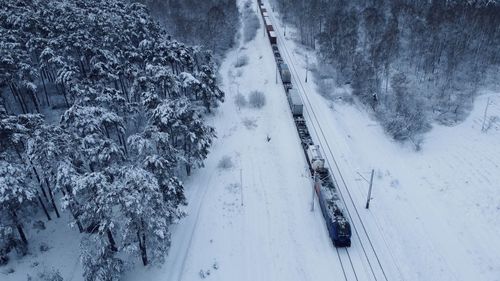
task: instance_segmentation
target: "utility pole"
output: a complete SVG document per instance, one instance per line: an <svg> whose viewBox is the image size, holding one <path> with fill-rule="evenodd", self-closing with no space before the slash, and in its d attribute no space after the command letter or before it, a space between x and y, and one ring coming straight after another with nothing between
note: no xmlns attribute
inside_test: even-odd
<svg viewBox="0 0 500 281"><path fill-rule="evenodd" d="M371 199L371 195L373 183L374 169L372 169L370 183L368 194L367 200L365 208L368 209L369 209L369 204Z"/></svg>
<svg viewBox="0 0 500 281"><path fill-rule="evenodd" d="M484 113L483 121L482 123L482 127L481 131L484 132L485 130L485 124L487 115L487 111L490 104L490 98L488 98Z"/></svg>
<svg viewBox="0 0 500 281"><path fill-rule="evenodd" d="M312 192L311 210L312 213L314 210L314 200L315 190L317 186L319 183L317 176L317 173L315 169L314 172L314 182Z"/></svg>
<svg viewBox="0 0 500 281"><path fill-rule="evenodd" d="M243 206L244 205L243 200L243 189L242 174L242 170L240 167L240 187L241 191L240 189L241 193L241 206Z"/></svg>
<svg viewBox="0 0 500 281"><path fill-rule="evenodd" d="M306 72L305 81L307 84L308 76L308 57L306 54Z"/></svg>

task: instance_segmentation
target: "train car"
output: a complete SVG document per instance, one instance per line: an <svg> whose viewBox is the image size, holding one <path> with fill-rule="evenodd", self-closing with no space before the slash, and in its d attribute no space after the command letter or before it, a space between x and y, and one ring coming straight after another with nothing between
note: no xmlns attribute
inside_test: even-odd
<svg viewBox="0 0 500 281"><path fill-rule="evenodd" d="M277 46L276 45L272 45L272 49L274 54L278 53L279 55L279 50Z"/></svg>
<svg viewBox="0 0 500 281"><path fill-rule="evenodd" d="M270 20L269 17L264 17L264 21L266 28L267 32L269 33L270 31L274 31L274 29Z"/></svg>
<svg viewBox="0 0 500 281"><path fill-rule="evenodd" d="M277 44L277 37L275 32L273 31L269 31L268 36L269 34L269 39L271 44Z"/></svg>
<svg viewBox="0 0 500 281"><path fill-rule="evenodd" d="M293 116L294 120L301 142L306 159L308 158L306 151L307 147L314 144L308 130L305 120L302 116Z"/></svg>
<svg viewBox="0 0 500 281"><path fill-rule="evenodd" d="M283 63L278 66L278 67L280 71L281 79L282 77L282 82L285 84L291 84L291 74L287 64L285 63ZM286 86L285 89L287 88Z"/></svg>
<svg viewBox="0 0 500 281"><path fill-rule="evenodd" d="M301 99L300 98L298 91L294 89L291 89L287 91L287 96L290 108L293 116L302 116L303 112L303 104Z"/></svg>
<svg viewBox="0 0 500 281"><path fill-rule="evenodd" d="M278 63L282 63L283 61L279 52L275 52L274 55L275 59L277 63L278 65Z"/></svg>
<svg viewBox="0 0 500 281"><path fill-rule="evenodd" d="M266 12L264 8L262 11L262 16L266 18L267 16L268 18L268 15L267 10Z"/></svg>
<svg viewBox="0 0 500 281"><path fill-rule="evenodd" d="M309 163L310 161L313 170L321 169L325 167L324 163L324 159L321 154L319 147L319 145L311 145L307 148L307 152Z"/></svg>
<svg viewBox="0 0 500 281"><path fill-rule="evenodd" d="M323 214L330 238L332 241L335 247L351 247L351 241L350 239L352 234L349 222L346 219L343 215L341 209L336 201L339 201L332 192L321 185L316 185L316 192L318 196L318 200Z"/></svg>

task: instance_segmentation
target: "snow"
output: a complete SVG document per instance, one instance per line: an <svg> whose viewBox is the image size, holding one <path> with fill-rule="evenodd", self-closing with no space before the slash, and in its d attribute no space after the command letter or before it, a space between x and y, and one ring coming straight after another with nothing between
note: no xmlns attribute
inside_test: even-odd
<svg viewBox="0 0 500 281"><path fill-rule="evenodd" d="M218 136L202 169L197 169L186 181L189 215L173 227L171 249L164 265L143 267L139 264L124 276L126 280L234 280L343 280L338 253L330 241L319 207L311 213L312 184L283 88L276 80L276 67L270 44L262 26L255 39L228 54L220 70L226 101L208 121L216 128ZM362 233L361 219L389 280L473 280L500 281L500 144L500 122L495 123L486 133L481 131L485 107L489 97L488 117L500 116L500 94L488 92L478 98L470 115L463 123L453 127L436 126L426 135L421 152L415 152L410 145L402 145L390 140L372 117L360 106L328 101L318 94L312 78L299 91L304 101L304 111L310 114L313 109L319 121L306 114L309 126L321 127L324 134L313 134L316 143L332 151L321 151L337 178L354 226ZM38 253L38 240L31 245L32 255L12 262L1 270L1 281L25 280L27 273L35 277L38 270L43 267L58 269L65 280L83 280L78 257L78 232L63 226L70 218L46 222L47 228L37 235L52 248L47 252ZM367 246L367 236L353 234L353 244L349 251L357 274L348 273L348 280L374 280L361 246ZM292 57L284 57L286 62L297 69L291 69L294 85L306 78L306 53L310 63L314 63L312 53L299 47L291 40L285 40ZM246 96L253 91L263 91L267 103L260 109L236 106L234 100L239 92ZM368 187L366 180L372 168L376 170L372 198L369 210L364 209ZM283 34L274 13L269 13L280 42ZM239 68L232 67L241 56L249 56L248 64ZM374 254L368 253L371 264L377 266ZM221 160L226 162L229 156L233 165L220 165ZM376 269L377 280L382 280L380 269ZM7 274L4 270L13 267L15 273ZM352 202L347 195L346 185L349 189ZM310 101L305 101L304 89ZM339 178L340 171L346 187ZM29 228L28 235L36 230ZM338 166L334 166L333 155Z"/></svg>
<svg viewBox="0 0 500 281"><path fill-rule="evenodd" d="M26 232L28 241L30 241L29 248L29 254L21 258L16 254L10 254L11 260L8 265L0 267L0 280L5 281L16 281L27 280L27 275L31 276L34 280L38 280L38 274L53 269L59 271L64 280L83 280L81 267L79 257L79 242L78 229L72 229L67 226L72 219L69 212L61 212L61 218L57 219L53 217L52 221L47 222L42 213L39 219L45 223L46 230L38 230L32 227L32 223L24 225ZM49 247L47 251L42 252L39 247L45 244ZM7 272L11 269L15 270L12 274Z"/></svg>
<svg viewBox="0 0 500 281"><path fill-rule="evenodd" d="M382 265L391 273L389 280L500 280L500 190L500 169L499 122L495 123L486 133L481 131L485 107L489 97L491 101L486 119L500 115L500 94L488 92L476 99L474 108L466 121L454 127L435 126L425 137L422 151L416 152L408 145L402 145L390 140L379 125L360 106L336 103L326 100L318 94L314 83L301 83L310 100L305 106L308 111L314 110L315 114L320 117L317 123L325 133L320 138L333 152L327 156L332 164L334 156L358 209L376 248L380 252ZM307 66L306 59L315 57L313 53L297 46L292 40L286 40L286 44L291 52L296 70L293 82L304 81ZM369 184L362 178L369 178L372 167L376 172L372 202L368 211L363 210Z"/></svg>
<svg viewBox="0 0 500 281"><path fill-rule="evenodd" d="M139 269L128 276L127 280L199 280L202 274L206 279L221 280L321 280L328 276L336 275L339 270L335 249L330 241L319 208L314 213L310 211L312 184L309 178L305 160L294 125L283 88L280 83L276 83L276 67L267 36L260 30L256 39L241 48L230 53L220 69L227 98L212 121L219 135L207 160L204 168L195 172L193 177L186 182L189 202L189 216L178 225L173 233L170 255L165 265L159 268ZM234 100L238 91L246 95L253 91L262 91L266 96L266 105L260 109L243 108L238 110ZM230 169L220 169L217 164L226 156L231 157L234 167ZM240 56L249 56L249 64L236 70L233 66ZM241 76L236 75L241 68Z"/></svg>

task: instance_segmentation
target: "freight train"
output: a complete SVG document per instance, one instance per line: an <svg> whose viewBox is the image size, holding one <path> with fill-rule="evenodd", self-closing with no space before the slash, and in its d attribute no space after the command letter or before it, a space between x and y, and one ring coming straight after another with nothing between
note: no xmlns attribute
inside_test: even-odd
<svg viewBox="0 0 500 281"><path fill-rule="evenodd" d="M277 45L277 36L268 15L268 11L261 0L257 0L267 33L273 52L277 66L283 85L294 121L309 168L310 173L314 180L314 190L317 195L321 210L326 223L329 235L335 247L350 247L351 243L351 230L350 223L344 215L344 210L342 202L339 196L337 187L334 183L333 178L322 156L320 147L313 142L303 115L303 103L297 90L293 88L290 69L283 59Z"/></svg>

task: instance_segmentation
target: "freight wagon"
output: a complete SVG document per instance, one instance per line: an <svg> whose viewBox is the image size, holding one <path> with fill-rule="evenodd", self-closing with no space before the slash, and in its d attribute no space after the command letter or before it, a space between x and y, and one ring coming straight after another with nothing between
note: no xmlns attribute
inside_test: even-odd
<svg viewBox="0 0 500 281"><path fill-rule="evenodd" d="M277 44L277 37L275 32L273 31L269 31L268 36L269 34L269 39L271 44Z"/></svg>
<svg viewBox="0 0 500 281"><path fill-rule="evenodd" d="M287 96L288 100L291 110L293 116L301 116L303 113L303 104L298 92L294 89L289 89L288 93L287 91Z"/></svg>

